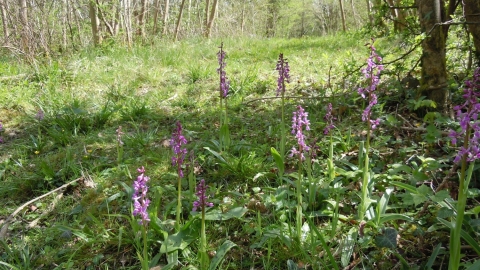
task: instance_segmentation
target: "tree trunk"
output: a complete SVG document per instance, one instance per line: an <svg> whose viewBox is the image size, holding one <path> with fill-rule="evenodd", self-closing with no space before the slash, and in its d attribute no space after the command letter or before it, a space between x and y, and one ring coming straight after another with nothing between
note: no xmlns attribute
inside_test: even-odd
<svg viewBox="0 0 480 270"><path fill-rule="evenodd" d="M138 12L137 13L137 18L136 18L138 23L137 34L137 36L140 36L143 40L145 37L145 25L144 21L145 19L145 13L147 9L147 3L149 3L145 0L141 0L140 3L140 8Z"/></svg>
<svg viewBox="0 0 480 270"><path fill-rule="evenodd" d="M480 66L480 2L477 0L463 0L464 6L464 14L466 21L468 24L468 28L472 36L475 49L474 53L477 66Z"/></svg>
<svg viewBox="0 0 480 270"><path fill-rule="evenodd" d="M373 25L373 18L372 9L371 5L370 0L366 0L366 4L367 12L369 20L370 25Z"/></svg>
<svg viewBox="0 0 480 270"><path fill-rule="evenodd" d="M204 26L204 30L203 32L205 37L207 37L207 31L209 20L209 12L210 6L209 8L210 2L210 0L206 0L205 3L205 11Z"/></svg>
<svg viewBox="0 0 480 270"><path fill-rule="evenodd" d="M163 18L163 24L162 35L166 35L167 31L167 26L169 11L169 0L165 0L165 4Z"/></svg>
<svg viewBox="0 0 480 270"><path fill-rule="evenodd" d="M213 25L213 23L215 19L216 10L218 2L218 0L214 0L211 10L210 15L207 26L206 31L206 38L210 38L211 33L211 29Z"/></svg>
<svg viewBox="0 0 480 270"><path fill-rule="evenodd" d="M115 34L114 33L114 29L112 26L105 17L102 10L101 10L99 1L97 0L96 0L97 8L96 10L97 14L97 18L103 22L108 31L108 32L112 38Z"/></svg>
<svg viewBox="0 0 480 270"><path fill-rule="evenodd" d="M241 29L241 33L243 36L245 25L245 6L246 0L243 0L242 6L241 17L241 24L240 22Z"/></svg>
<svg viewBox="0 0 480 270"><path fill-rule="evenodd" d="M2 20L3 31L4 37L4 41L8 42L9 32L7 17L6 9L5 4L5 0L0 0L0 9Z"/></svg>
<svg viewBox="0 0 480 270"><path fill-rule="evenodd" d="M447 107L447 103L448 95L446 79L446 55L445 36L443 28L437 24L441 23L444 16L444 6L442 0L417 0L418 12L420 24L422 32L426 32L427 36L422 42L421 71L421 76L419 94L421 96L425 96L436 103L438 111L444 111Z"/></svg>
<svg viewBox="0 0 480 270"><path fill-rule="evenodd" d="M356 29L357 27L362 25L358 18L359 18L359 16L357 12L354 4L354 0L350 0L350 4L352 11L354 21L354 25L357 25Z"/></svg>
<svg viewBox="0 0 480 270"><path fill-rule="evenodd" d="M277 13L278 15L279 5L278 0L270 0L268 1L267 12L266 31L266 37L270 38L275 36L275 24Z"/></svg>
<svg viewBox="0 0 480 270"><path fill-rule="evenodd" d="M90 0L89 3L89 14L91 23L92 35L95 47L96 46L98 46L101 42L101 37L99 31L99 20L97 14L97 8L96 4L94 0Z"/></svg>
<svg viewBox="0 0 480 270"><path fill-rule="evenodd" d="M342 21L342 26L343 32L346 32L346 26L345 11L344 9L342 0L339 0L340 9L340 13Z"/></svg>
<svg viewBox="0 0 480 270"><path fill-rule="evenodd" d="M193 0L189 0L187 11L187 31L190 32L191 26L191 9L192 3L191 1Z"/></svg>
<svg viewBox="0 0 480 270"><path fill-rule="evenodd" d="M388 6L389 4L390 14L391 15L393 22L394 28L394 32L399 32L401 28L400 25L401 24L400 19L400 10L396 8L394 8L398 3L400 1L391 0L387 0Z"/></svg>
<svg viewBox="0 0 480 270"><path fill-rule="evenodd" d="M131 47L133 42L132 31L132 7L131 0L125 0L124 3L123 12L124 20L124 25L127 41L128 46Z"/></svg>
<svg viewBox="0 0 480 270"><path fill-rule="evenodd" d="M120 3L116 3L113 8L115 9L113 11L115 15L112 19L112 23L111 24L113 27L113 35L115 36L119 33L120 25L120 19L121 7Z"/></svg>
<svg viewBox="0 0 480 270"><path fill-rule="evenodd" d="M62 9L63 13L62 20L62 50L66 50L67 48L67 43L68 39L67 38L68 26L67 22L68 18L68 5L67 1L69 0L63 0L62 3Z"/></svg>
<svg viewBox="0 0 480 270"><path fill-rule="evenodd" d="M160 10L160 0L155 0L154 9L153 22L154 20L153 32L155 36L158 32L158 17Z"/></svg>
<svg viewBox="0 0 480 270"><path fill-rule="evenodd" d="M21 47L27 57L30 58L32 53L32 49L31 45L29 41L29 26L27 8L27 4L26 0L20 0L18 1L19 5L19 17L21 26L20 30L21 42Z"/></svg>
<svg viewBox="0 0 480 270"><path fill-rule="evenodd" d="M176 25L174 35L174 41L176 41L178 36L178 33L181 21L184 8L185 0L182 0L180 7L179 14L178 16Z"/></svg>

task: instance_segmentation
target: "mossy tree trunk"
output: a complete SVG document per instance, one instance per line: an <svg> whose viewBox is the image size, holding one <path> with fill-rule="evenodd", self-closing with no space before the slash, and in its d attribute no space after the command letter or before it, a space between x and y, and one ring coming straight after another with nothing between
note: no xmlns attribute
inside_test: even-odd
<svg viewBox="0 0 480 270"><path fill-rule="evenodd" d="M468 24L468 28L472 36L475 49L474 53L476 61L477 66L480 66L480 0L464 0L464 14L466 21Z"/></svg>
<svg viewBox="0 0 480 270"><path fill-rule="evenodd" d="M445 10L443 0L417 0L418 14L422 32L427 35L422 44L423 51L421 57L421 76L419 92L419 96L425 96L436 103L438 111L444 111L447 107L448 92L446 80L447 76L446 69L446 48L445 41L446 35L443 28L439 24L445 16Z"/></svg>

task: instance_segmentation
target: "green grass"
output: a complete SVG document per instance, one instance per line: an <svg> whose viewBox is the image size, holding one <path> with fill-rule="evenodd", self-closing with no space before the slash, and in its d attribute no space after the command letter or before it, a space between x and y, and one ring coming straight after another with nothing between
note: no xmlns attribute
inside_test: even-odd
<svg viewBox="0 0 480 270"><path fill-rule="evenodd" d="M440 206L434 203L431 209L432 216L422 217L415 223L389 221L382 228L368 225L365 230L366 238L357 238L358 226L355 216L359 202L358 141L362 141L361 102L356 100L356 89L361 81L359 71L347 74L365 63L369 52L363 45L370 40L356 33L319 38L291 39L261 39L187 40L175 43L161 42L152 46L134 47L130 49L115 47L92 48L70 55L50 60L35 70L11 59L8 63L0 63L0 118L5 128L0 134L5 141L0 147L0 219L4 219L23 203L79 177L86 179L63 190L63 197L53 204L55 194L40 200L20 212L9 227L7 239L0 248L0 260L21 269L34 269L42 266L49 269L139 269L139 264L135 247L138 237L132 229L131 220L131 187L138 167L145 166L150 182L151 210L159 220L156 228L149 231L149 252L159 265L167 265L166 255L158 253L166 234L173 234L176 200L176 176L171 164L171 150L169 143L176 121L182 122L189 149L195 152L195 178L204 179L210 187L211 198L222 218L231 209L246 207L248 211L242 217L207 222L208 248L212 252L227 239L237 244L227 255L220 269L277 269L305 265L315 269L333 269L334 264L324 250L318 234L322 234L337 264L342 267L355 262L345 254L355 253L360 267L371 268L376 261L382 270L400 264L399 256L403 256L411 266L428 259L435 243L446 237L445 231L434 230L426 235ZM279 186L271 147L278 148L280 141L279 127L280 103L278 99L261 99L274 96L277 83L276 62L280 52L289 60L291 80L286 95L304 98L287 99L286 119L300 102L309 113L312 129L310 133L317 140L318 156L314 161L312 177L320 184L312 209L308 209L310 231L306 241L300 245L288 236L294 225L296 199L294 194L296 163L293 159L286 159L286 186ZM412 174L396 168L404 163L405 155L397 159L392 151L397 146L391 130L386 127L379 130L372 143L371 162L376 176L372 198L376 202L393 180L414 184L427 174L441 176L439 168L425 163ZM222 41L227 54L226 69L231 85L228 101L230 131L234 142L227 153L218 147L218 82L216 53ZM326 182L329 140L322 135L326 102L334 102L334 107L347 108L336 116L343 118L334 137L336 177L330 185ZM419 195L398 190L389 202L389 213L401 213L414 217L421 209ZM401 232L402 248L390 249L375 244L386 228ZM178 255L185 266L195 266L198 245L196 240ZM336 231L330 232L334 197L340 195L340 216ZM187 179L184 180L183 221L192 220ZM394 40L383 39L376 48L386 57L393 57ZM123 159L118 164L116 130L120 125L123 131ZM430 155L448 165L433 144L428 144ZM425 235L421 255L415 252L417 235ZM385 116L393 107L383 104L383 109L376 108L375 114ZM287 150L294 146L294 138L288 134ZM46 113L43 121L35 118L39 109ZM34 218L41 218L33 228L26 227ZM416 142L419 138L405 137L406 144ZM415 149L402 149L408 158ZM470 233L478 237L478 228L472 227ZM191 224L194 236L198 219ZM305 197L308 185L304 183Z"/></svg>

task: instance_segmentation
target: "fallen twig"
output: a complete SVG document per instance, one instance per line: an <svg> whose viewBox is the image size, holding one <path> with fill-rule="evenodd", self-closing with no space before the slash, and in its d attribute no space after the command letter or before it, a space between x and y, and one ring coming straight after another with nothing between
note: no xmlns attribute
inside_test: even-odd
<svg viewBox="0 0 480 270"><path fill-rule="evenodd" d="M57 191L67 187L72 184L79 181L80 180L84 177L80 177L61 186L53 190L49 191L49 192L31 200L25 203L16 209L13 213L8 216L0 230L0 240L4 239L8 230L8 228L14 217L25 207L36 201L48 196L49 195Z"/></svg>

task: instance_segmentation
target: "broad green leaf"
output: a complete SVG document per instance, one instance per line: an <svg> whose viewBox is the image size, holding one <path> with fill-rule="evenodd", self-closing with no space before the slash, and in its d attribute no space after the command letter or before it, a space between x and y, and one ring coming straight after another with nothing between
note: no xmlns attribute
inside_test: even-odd
<svg viewBox="0 0 480 270"><path fill-rule="evenodd" d="M411 194L414 206L415 205L417 205L422 203L428 200L428 197L424 196L426 195L418 194Z"/></svg>
<svg viewBox="0 0 480 270"><path fill-rule="evenodd" d="M480 214L480 206L477 206L473 208L466 212L466 214L472 214L476 215Z"/></svg>
<svg viewBox="0 0 480 270"><path fill-rule="evenodd" d="M433 193L432 189L426 185L420 185L417 189L417 193L420 194L425 195L425 196L429 195Z"/></svg>
<svg viewBox="0 0 480 270"><path fill-rule="evenodd" d="M377 236L375 239L376 246L382 248L382 247L394 249L397 245L397 237L398 233L395 229L391 228L386 228L383 233L383 234Z"/></svg>
<svg viewBox="0 0 480 270"><path fill-rule="evenodd" d="M443 201L445 199L450 198L450 195L448 191L446 190L442 190L438 192L435 195L431 196L431 198L433 201L438 203L439 202Z"/></svg>
<svg viewBox="0 0 480 270"><path fill-rule="evenodd" d="M193 226L184 226L178 233L171 235L169 235L160 248L160 252L163 253L170 253L177 250L182 250L192 243L194 240L198 238L198 231L193 228Z"/></svg>
<svg viewBox="0 0 480 270"><path fill-rule="evenodd" d="M420 182L425 181L429 179L428 174L427 176L424 172L420 171L416 171L415 169L412 174L414 178L417 182Z"/></svg>
<svg viewBox="0 0 480 270"><path fill-rule="evenodd" d="M377 217L378 219L383 215L386 213L387 208L389 199L391 194L393 190L393 188L387 188L383 195L380 199L377 204Z"/></svg>
<svg viewBox="0 0 480 270"><path fill-rule="evenodd" d="M467 195L468 197L466 198L475 198L479 196L480 194L480 189L476 188L469 188L468 191Z"/></svg>
<svg viewBox="0 0 480 270"><path fill-rule="evenodd" d="M208 147L204 147L204 149L205 149L214 155L220 162L224 164L228 164L226 160L223 158L221 154L213 150L212 150Z"/></svg>
<svg viewBox="0 0 480 270"><path fill-rule="evenodd" d="M400 172L410 173L411 172L411 168L409 166L401 164L393 164L389 170L388 171L389 174L391 174L395 175L399 173Z"/></svg>
<svg viewBox="0 0 480 270"><path fill-rule="evenodd" d="M437 212L437 217L445 219L444 218L452 217L454 215L454 211L453 210L446 207L444 207L440 208Z"/></svg>
<svg viewBox="0 0 480 270"><path fill-rule="evenodd" d="M410 222L413 222L414 220L414 219L408 216L401 214L392 213L388 213L381 216L379 224L382 224L389 221L394 220L402 220Z"/></svg>
<svg viewBox="0 0 480 270"><path fill-rule="evenodd" d="M407 190L412 193L416 193L417 191L416 187L415 187L411 185L400 182L395 181L391 181L390 183L396 186Z"/></svg>
<svg viewBox="0 0 480 270"><path fill-rule="evenodd" d="M220 129L220 139L224 146L229 146L231 142L230 136L230 132L227 124L223 124Z"/></svg>
<svg viewBox="0 0 480 270"><path fill-rule="evenodd" d="M353 251L355 244L355 240L357 237L357 231L353 228L352 228L347 235L347 236L342 242L341 262L343 267L345 267L349 265L350 264L350 260L353 253Z"/></svg>
<svg viewBox="0 0 480 270"><path fill-rule="evenodd" d="M167 259L168 265L166 266L170 265L173 266L177 266L179 261L178 260L178 250L174 250L174 251L167 254Z"/></svg>
<svg viewBox="0 0 480 270"><path fill-rule="evenodd" d="M209 266L208 270L215 270L223 260L226 254L229 250L237 245L229 240L226 240L216 251L216 253L211 262Z"/></svg>
<svg viewBox="0 0 480 270"><path fill-rule="evenodd" d="M217 209L210 211L205 214L205 220L227 220L233 218L241 218L248 210L248 208L242 207L238 207L232 209L227 212L224 213Z"/></svg>
<svg viewBox="0 0 480 270"><path fill-rule="evenodd" d="M479 227L480 229L480 219L473 219L469 221L470 226L475 227Z"/></svg>
<svg viewBox="0 0 480 270"><path fill-rule="evenodd" d="M285 170L284 163L283 159L276 149L273 147L271 147L271 153L274 159L278 169L280 175L283 175Z"/></svg>
<svg viewBox="0 0 480 270"><path fill-rule="evenodd" d="M465 269L467 270L476 270L480 269L480 260L476 260L472 265L468 266L469 267Z"/></svg>

